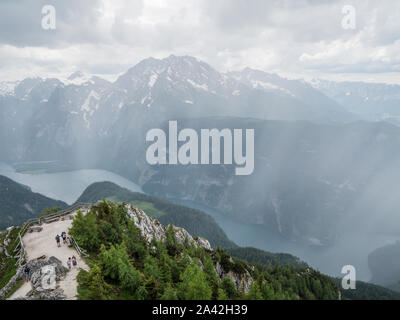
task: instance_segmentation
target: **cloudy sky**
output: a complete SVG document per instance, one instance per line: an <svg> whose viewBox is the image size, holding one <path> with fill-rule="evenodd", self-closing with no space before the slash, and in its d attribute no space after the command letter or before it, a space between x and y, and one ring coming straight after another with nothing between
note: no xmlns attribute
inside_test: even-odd
<svg viewBox="0 0 400 320"><path fill-rule="evenodd" d="M30 76L64 76L78 70L110 77L123 72L144 58L150 57L163 58L171 54L196 56L221 71L242 69L246 66L280 74L289 77L318 77L341 80L358 80L400 83L400 1L392 0L202 0L0 0L0 80L15 80ZM43 5L53 5L56 10L56 30L46 30L42 28L42 9ZM344 5L351 5L355 8L356 29L346 29L342 27Z"/></svg>

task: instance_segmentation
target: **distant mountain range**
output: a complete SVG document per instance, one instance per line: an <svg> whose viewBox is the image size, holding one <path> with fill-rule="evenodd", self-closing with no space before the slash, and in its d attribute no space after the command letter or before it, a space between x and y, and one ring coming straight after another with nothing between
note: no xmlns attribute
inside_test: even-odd
<svg viewBox="0 0 400 320"><path fill-rule="evenodd" d="M358 122L343 125L335 124L317 124L303 121L293 122L230 118L206 118L202 119L180 119L180 127L197 129L204 128L255 128L255 169L252 175L244 177L235 176L233 165L205 166L190 165L186 166L150 166L143 162L139 181L144 191L162 198L177 198L200 203L235 217L244 222L262 225L269 229L277 231L289 239L317 246L329 245L345 233L380 232L384 234L399 234L395 226L398 220L397 209L400 205L396 191L399 177L400 151L400 128L383 122L378 123ZM166 131L166 123L162 126Z"/></svg>
<svg viewBox="0 0 400 320"><path fill-rule="evenodd" d="M221 73L205 63L193 57L170 56L164 59L145 59L111 82L98 77L76 72L65 80L53 79L29 78L21 81L0 83L0 146L2 150L0 160L8 162L49 159L67 161L78 166L126 167L125 158L120 156L128 146L130 153L138 152L136 148L144 143L144 136L148 129L156 127L160 122L170 119L218 116L245 117L273 120L306 120L322 124L345 123L357 120L387 120L396 124L399 113L396 108L400 93L399 86L379 84L351 83L337 83L320 80L309 82L301 80L287 80L277 75L247 68L240 72ZM99 159L96 155L103 150L109 151ZM138 175L133 168L131 174Z"/></svg>
<svg viewBox="0 0 400 320"><path fill-rule="evenodd" d="M70 76L67 80L31 78L23 80L12 85L8 82L0 84L1 89L0 104L0 145L5 149L1 156L3 160L37 159L41 158L68 159L73 162L85 162L90 166L94 161L86 156L107 147L116 152L128 143L132 145L143 144L143 140L131 141L134 137L164 120L186 117L223 116L242 116L266 119L295 120L311 120L319 122L347 122L355 117L333 100L321 93L310 85L301 81L290 81L258 71L245 70L241 73L220 73L207 64L192 57L181 57L171 56L161 60L150 58L142 61L122 75L113 84L98 77L91 77L78 72ZM109 163L116 159L104 159L103 163Z"/></svg>
<svg viewBox="0 0 400 320"><path fill-rule="evenodd" d="M78 168L101 168L115 172L138 183L147 192L163 198L175 198L199 202L250 223L260 224L276 231L291 240L319 246L330 244L347 229L351 229L348 219L353 223L361 221L366 229L397 233L393 226L396 221L395 210L400 204L394 191L398 181L400 128L385 122L361 123L360 119L377 120L383 117L372 118L366 110L373 107L370 101L366 109L362 103L370 89L376 99L377 111L385 100L393 102L392 119L395 115L395 104L398 86L365 84L338 84L321 81L288 80L276 75L250 69L239 72L222 73L196 58L171 56L164 59L145 59L130 69L113 82L75 72L67 80L49 79L25 79L15 84L3 83L0 98L0 160L10 163L20 161L60 160ZM149 166L145 160L145 137L148 129L165 127L166 120L178 120L178 126L194 128L256 128L256 159L255 172L252 176L237 178L229 166ZM347 91L357 98L357 104L348 104Z"/></svg>
<svg viewBox="0 0 400 320"><path fill-rule="evenodd" d="M372 252L368 257L368 264L370 269L372 273L372 277L371 282L375 284L383 286L389 288L398 292L400 292L400 265L399 267L400 259L400 243L398 240L397 242L378 248Z"/></svg>
<svg viewBox="0 0 400 320"><path fill-rule="evenodd" d="M310 83L313 87L346 108L347 111L351 112L361 119L372 121L387 121L399 125L400 123L400 110L399 106L400 100L400 85L394 84L373 83L355 82L335 82L323 80L312 80Z"/></svg>

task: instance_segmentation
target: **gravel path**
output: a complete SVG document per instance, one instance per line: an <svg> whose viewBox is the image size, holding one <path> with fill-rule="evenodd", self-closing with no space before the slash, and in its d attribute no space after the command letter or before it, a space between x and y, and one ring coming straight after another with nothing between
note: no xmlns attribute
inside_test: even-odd
<svg viewBox="0 0 400 320"><path fill-rule="evenodd" d="M72 267L64 279L58 282L58 286L63 290L68 300L75 300L77 293L77 284L76 277L80 268L88 271L89 267L85 263L78 254L74 247L71 248L61 242L61 247L57 247L55 237L58 233L60 236L63 231L68 232L68 231L72 224L72 219L66 219L63 221L58 221L42 225L43 229L41 232L28 233L23 237L23 241L27 254L27 261L38 258L44 255L48 258L53 256L60 260L66 267L68 257L76 256L78 263L76 267ZM30 283L26 283L20 288L10 297L11 299L26 295L31 289Z"/></svg>

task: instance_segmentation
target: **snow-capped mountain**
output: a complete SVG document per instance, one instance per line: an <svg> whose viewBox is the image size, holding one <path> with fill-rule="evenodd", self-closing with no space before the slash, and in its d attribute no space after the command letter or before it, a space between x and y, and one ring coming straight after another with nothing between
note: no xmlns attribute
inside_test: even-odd
<svg viewBox="0 0 400 320"><path fill-rule="evenodd" d="M118 88L129 91L132 96L142 104L149 107L153 104L156 97L153 96L156 92L161 90L178 98L183 98L182 102L193 105L199 93L224 97L229 97L238 91L247 89L235 80L225 75L220 73L207 64L189 56L181 57L171 56L162 60L150 58L142 61L119 78L115 83Z"/></svg>
<svg viewBox="0 0 400 320"><path fill-rule="evenodd" d="M250 206L252 213L246 217L254 223L274 225L280 234L297 239L303 233L315 242L328 243L335 235L328 232L331 220L321 216L320 212L331 212L333 217L345 216L356 192L371 199L371 193L362 193L365 182L391 154L393 145L400 135L396 127L386 124L346 124L357 118L336 101L337 97L321 87L317 88L303 81L284 79L278 76L251 69L223 74L196 58L171 56L164 59L145 59L130 69L113 82L76 72L65 80L36 78L22 80L0 97L0 159L7 162L45 160L59 160L80 168L105 168L136 181L150 193L200 202L241 218ZM162 127L169 120L177 120L191 128L198 125L210 128L227 125L233 128L257 127L256 142L256 174L240 180L227 166L208 166L195 168L181 166L151 167L145 162L146 134L149 129ZM333 161L332 145L340 153L342 166ZM292 215L300 209L301 216ZM264 119L275 120L264 123ZM221 123L215 119L225 119Z"/></svg>
<svg viewBox="0 0 400 320"><path fill-rule="evenodd" d="M341 106L306 83L298 81L291 81L255 70L247 69L240 73L220 73L209 65L191 56L171 56L164 59L147 58L134 66L112 83L104 79L79 72L75 72L65 79L51 79L29 78L16 83L13 89L11 84L3 84L5 94L0 96L0 110L4 144L11 148L5 154L12 160L49 157L54 158L64 158L69 150L79 149L85 154L89 151L87 145L101 148L105 146L116 150L128 144L143 144L143 133L165 120L170 119L217 116L234 116L284 120L309 120L322 123L331 122L344 122L352 119L352 115L343 111Z"/></svg>
<svg viewBox="0 0 400 320"><path fill-rule="evenodd" d="M71 85L82 86L80 85L88 86L89 84L96 85L96 84L101 85L106 85L111 83L107 80L100 77L87 74L80 71L76 71L66 78L61 80L64 85Z"/></svg>
<svg viewBox="0 0 400 320"><path fill-rule="evenodd" d="M357 119L354 115L344 109L340 104L312 86L308 83L302 80L288 80L277 75L264 72L263 71L246 68L240 72L229 72L228 75L235 79L252 88L281 95L283 97L292 98L307 106L311 112L313 112L315 116L318 115L326 120L330 117L331 121L338 121L347 122Z"/></svg>
<svg viewBox="0 0 400 320"><path fill-rule="evenodd" d="M0 83L0 96L13 95L15 87L18 85L19 81L3 81L1 82Z"/></svg>
<svg viewBox="0 0 400 320"><path fill-rule="evenodd" d="M393 84L354 82L336 82L318 79L315 79L309 82L315 88L343 106L349 111L359 116L360 118L371 121L380 121L385 120L396 124L400 124L400 85Z"/></svg>
<svg viewBox="0 0 400 320"><path fill-rule="evenodd" d="M53 92L58 86L62 84L58 79L27 78L22 81L18 83L14 90L14 96L19 99L27 101L36 102L34 103L41 102L47 102L49 98Z"/></svg>

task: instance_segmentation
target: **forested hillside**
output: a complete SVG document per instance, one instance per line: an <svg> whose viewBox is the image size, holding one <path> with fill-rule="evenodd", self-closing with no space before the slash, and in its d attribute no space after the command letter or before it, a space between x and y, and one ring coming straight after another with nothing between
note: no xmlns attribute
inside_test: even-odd
<svg viewBox="0 0 400 320"><path fill-rule="evenodd" d="M67 206L66 203L48 198L40 194L32 192L29 188L18 183L4 176L0 176L0 231L12 225L20 225L28 219L42 214L42 210L46 208L59 207L63 208Z"/></svg>
<svg viewBox="0 0 400 320"><path fill-rule="evenodd" d="M356 290L345 290L341 289L342 299L357 300L400 300L400 293L386 288L381 286L361 281L356 281ZM338 287L340 287L342 279L332 278Z"/></svg>
<svg viewBox="0 0 400 320"><path fill-rule="evenodd" d="M227 248L225 251L231 255L240 259L248 261L249 263L265 265L278 265L285 266L287 265L302 268L308 267L307 263L294 256L290 254L282 253L272 253L261 250L256 248L248 247L236 247L234 248Z"/></svg>
<svg viewBox="0 0 400 320"><path fill-rule="evenodd" d="M90 272L81 271L78 277L80 299L165 299L169 300L218 299L338 299L338 289L329 277L309 268L302 268L275 266L254 266L242 260L231 257L221 249L211 250L204 241L190 240L181 237L183 233L170 225L162 231L157 231L150 241L145 230L161 230L155 220L147 221L148 217L135 215L126 205L101 202L86 215L78 214L70 231L80 245L90 253ZM145 227L141 224L144 219L146 223Z"/></svg>
<svg viewBox="0 0 400 320"><path fill-rule="evenodd" d="M189 233L195 236L201 236L209 240L213 247L219 246L223 248L236 247L234 243L228 239L225 233L217 224L212 217L199 210L194 209L172 203L168 201L140 193L132 192L128 189L122 188L115 184L110 182L102 182L92 184L86 189L77 202L95 203L103 199L107 199L116 202L128 202L142 209L150 216L158 219L163 225L173 224L177 226L185 228Z"/></svg>

